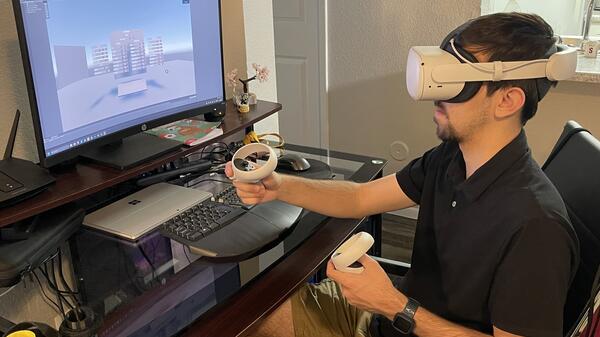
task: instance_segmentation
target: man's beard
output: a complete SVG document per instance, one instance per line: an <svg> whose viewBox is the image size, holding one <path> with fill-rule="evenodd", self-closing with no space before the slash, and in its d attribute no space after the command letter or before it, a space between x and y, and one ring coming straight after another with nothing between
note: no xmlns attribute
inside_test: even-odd
<svg viewBox="0 0 600 337"><path fill-rule="evenodd" d="M439 139L443 141L453 141L460 142L461 138L458 134L456 130L453 125L448 122L445 127L443 127L436 123L437 127L436 128L436 134Z"/></svg>
<svg viewBox="0 0 600 337"><path fill-rule="evenodd" d="M440 101L435 101L434 106L441 110L445 116L446 122L445 126L440 125L440 123L434 117L434 121L436 124L436 134L439 139L443 141L461 141L457 131L451 123L447 113L442 105Z"/></svg>

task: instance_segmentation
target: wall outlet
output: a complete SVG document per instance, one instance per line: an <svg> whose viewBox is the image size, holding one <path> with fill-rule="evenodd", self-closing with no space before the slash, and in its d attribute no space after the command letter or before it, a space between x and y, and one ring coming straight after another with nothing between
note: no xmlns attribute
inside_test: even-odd
<svg viewBox="0 0 600 337"><path fill-rule="evenodd" d="M409 154L409 149L407 144L401 141L395 141L390 144L390 154L392 158L398 161L403 161L407 159Z"/></svg>

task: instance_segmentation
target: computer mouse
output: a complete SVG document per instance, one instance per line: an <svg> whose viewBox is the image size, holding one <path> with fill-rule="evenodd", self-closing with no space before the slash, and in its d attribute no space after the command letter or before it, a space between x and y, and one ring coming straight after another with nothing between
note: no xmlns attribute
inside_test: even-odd
<svg viewBox="0 0 600 337"><path fill-rule="evenodd" d="M310 163L304 158L299 155L291 153L288 153L278 158L278 163L277 167L280 169L290 171L296 171L300 172L308 170L310 167Z"/></svg>

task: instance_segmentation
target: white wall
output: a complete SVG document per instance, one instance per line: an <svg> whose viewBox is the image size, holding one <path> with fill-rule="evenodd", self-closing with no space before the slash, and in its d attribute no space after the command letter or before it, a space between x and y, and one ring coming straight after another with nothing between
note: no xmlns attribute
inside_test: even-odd
<svg viewBox="0 0 600 337"><path fill-rule="evenodd" d="M405 69L407 52L412 45L437 45L449 31L470 18L479 16L481 0L433 1L409 0L403 1L390 0L362 1L330 0L328 4L329 78L330 149L390 158L390 146L393 141L406 142L410 151L407 159L413 158L438 143L434 130L431 102L414 102L408 95L405 83ZM391 160L386 171L397 170L408 162Z"/></svg>
<svg viewBox="0 0 600 337"><path fill-rule="evenodd" d="M22 114L15 147L15 154L19 157L31 160L37 160L37 149L32 127L31 116L27 92L19 47L12 8L11 1L5 0L0 0L0 150L3 152L11 125L14 117L15 110L20 109Z"/></svg>
<svg viewBox="0 0 600 337"><path fill-rule="evenodd" d="M365 2L355 1L329 0L329 83L330 143L332 149L382 157L390 160L385 172L393 172L403 167L410 159L420 156L423 152L439 143L435 133L435 126L432 120L433 106L431 102L415 102L408 96L405 83L405 62L408 49L413 45L437 45L447 32L468 19L479 15L481 0L439 1L424 2L416 0L405 1L383 0ZM564 82L551 90L541 103L537 115L525 126L534 158L540 163L546 159L567 120L574 119L600 138L600 84L573 82ZM403 161L394 160L390 154L390 146L396 140L407 144L410 152Z"/></svg>
<svg viewBox="0 0 600 337"><path fill-rule="evenodd" d="M244 0L244 7L246 44L246 55L248 75L253 76L254 72L252 68L252 63L256 63L269 68L270 74L267 82L261 83L257 80L251 82L249 90L257 95L257 99L277 102L277 92L274 39L273 14L272 0ZM279 130L277 113L256 124L255 129L258 133L273 132L278 132Z"/></svg>
<svg viewBox="0 0 600 337"><path fill-rule="evenodd" d="M571 120L575 120L590 131L596 138L600 138L600 84L585 83L577 82L560 82L556 88L552 88L551 90L539 105L537 114L527 124L525 128L534 159L539 163L542 164L548 156L554 144L558 138L566 121Z"/></svg>
<svg viewBox="0 0 600 337"><path fill-rule="evenodd" d="M546 0L542 1L536 0L482 0L482 14L486 14L495 12L514 11L532 13L538 14L548 22L553 28L556 33L562 35L581 35L582 17L583 12L584 0Z"/></svg>

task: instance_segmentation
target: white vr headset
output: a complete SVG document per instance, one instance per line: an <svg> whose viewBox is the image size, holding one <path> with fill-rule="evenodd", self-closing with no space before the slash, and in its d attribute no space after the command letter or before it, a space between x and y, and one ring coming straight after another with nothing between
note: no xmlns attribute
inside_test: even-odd
<svg viewBox="0 0 600 337"><path fill-rule="evenodd" d="M457 103L466 101L473 97L480 87L483 81L494 81L532 79L544 79L546 83L538 82L538 101L542 98L550 88L552 81L566 80L575 74L577 63L577 49L555 44L547 54L548 58L523 61L499 61L479 63L473 55L463 49L454 39L459 35L454 35L443 42L441 47L433 46L414 46L409 51L406 72L406 81L409 94L415 100L433 100Z"/></svg>

